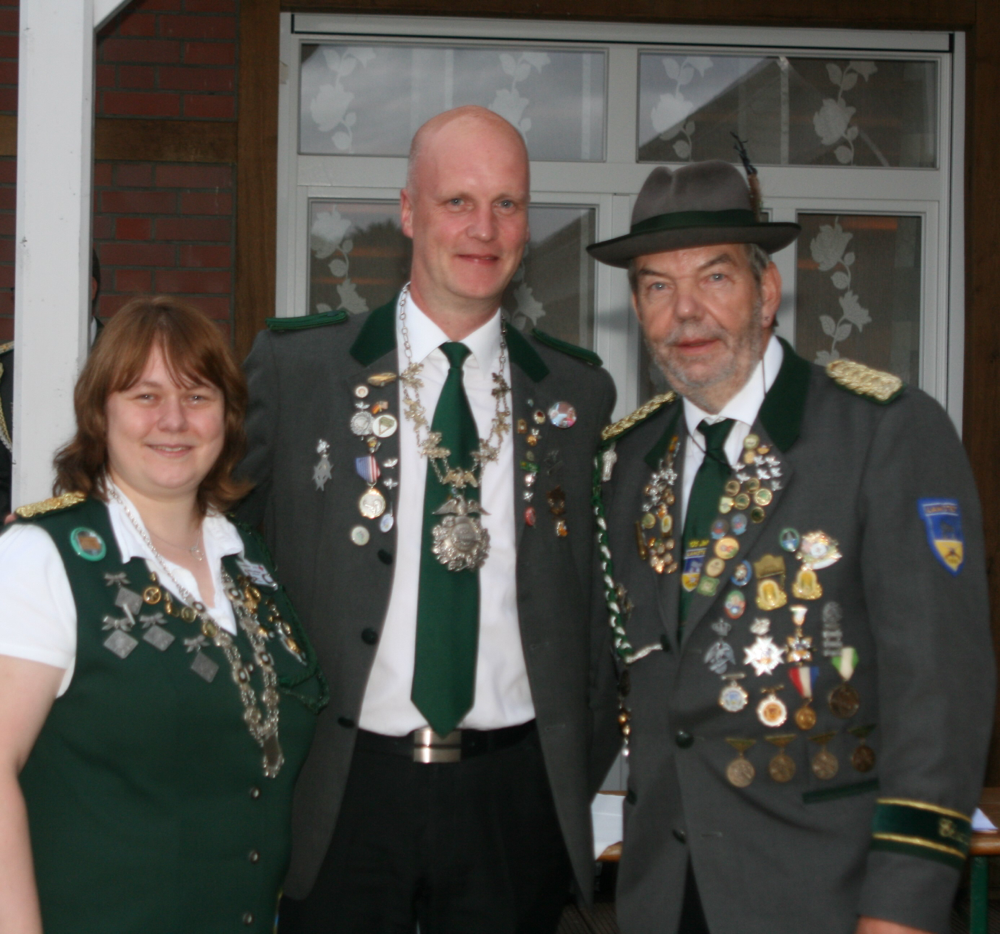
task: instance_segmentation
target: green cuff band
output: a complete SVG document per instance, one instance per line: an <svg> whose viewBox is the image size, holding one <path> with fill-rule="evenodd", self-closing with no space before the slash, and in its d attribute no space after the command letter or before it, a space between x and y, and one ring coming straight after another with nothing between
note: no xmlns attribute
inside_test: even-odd
<svg viewBox="0 0 1000 934"><path fill-rule="evenodd" d="M657 215L632 225L630 232L631 235L683 228L710 227L731 227L766 226L760 223L752 211L745 209L734 209L719 211L688 211Z"/></svg>
<svg viewBox="0 0 1000 934"><path fill-rule="evenodd" d="M272 317L265 319L267 328L272 331L286 331L307 329L334 324L339 324L348 321L348 315L345 311L341 310L305 316L281 317Z"/></svg>
<svg viewBox="0 0 1000 934"><path fill-rule="evenodd" d="M872 849L903 853L942 862L960 870L964 862L971 840L971 825L969 819L958 812L924 802L905 799L884 798L878 799L873 820L873 832Z"/></svg>

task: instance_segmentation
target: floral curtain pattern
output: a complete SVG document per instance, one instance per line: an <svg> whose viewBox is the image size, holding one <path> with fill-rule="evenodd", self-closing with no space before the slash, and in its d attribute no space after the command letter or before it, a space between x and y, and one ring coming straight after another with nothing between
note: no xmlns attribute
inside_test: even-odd
<svg viewBox="0 0 1000 934"><path fill-rule="evenodd" d="M400 230L398 202L312 199L309 206L310 244L309 313L343 310L351 314L363 313L391 300L408 277L412 244ZM528 214L532 235L521 264L503 297L503 306L513 325L524 331L538 325L553 336L592 348L595 303L594 266L584 248L595 239L596 212L594 208L532 205Z"/></svg>
<svg viewBox="0 0 1000 934"><path fill-rule="evenodd" d="M604 157L606 53L511 47L416 45L303 45L300 75L299 151L304 154L406 156L414 132L430 117L456 106L477 103L505 117L523 133L533 161L602 161Z"/></svg>
<svg viewBox="0 0 1000 934"><path fill-rule="evenodd" d="M797 243L795 342L797 353L821 365L843 356L896 374L910 384L919 385L920 341L922 218L914 216L800 214L796 218L803 228Z"/></svg>
<svg viewBox="0 0 1000 934"><path fill-rule="evenodd" d="M637 151L640 162L672 162L709 159L734 160L732 132L747 140L751 159L759 165L855 165L889 167L935 167L938 161L937 69L936 62L895 59L869 60L828 60L820 58L756 57L721 55L686 59L658 52L640 53Z"/></svg>

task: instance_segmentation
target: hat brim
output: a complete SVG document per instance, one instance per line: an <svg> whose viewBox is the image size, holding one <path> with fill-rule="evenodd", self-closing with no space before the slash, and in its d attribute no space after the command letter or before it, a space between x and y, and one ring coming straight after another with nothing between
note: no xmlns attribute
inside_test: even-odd
<svg viewBox="0 0 1000 934"><path fill-rule="evenodd" d="M788 222L775 222L742 226L700 227L632 233L587 246L588 253L597 260L608 265L625 268L634 257L688 248L728 243L756 243L770 254L786 247L796 239L801 229L799 224Z"/></svg>

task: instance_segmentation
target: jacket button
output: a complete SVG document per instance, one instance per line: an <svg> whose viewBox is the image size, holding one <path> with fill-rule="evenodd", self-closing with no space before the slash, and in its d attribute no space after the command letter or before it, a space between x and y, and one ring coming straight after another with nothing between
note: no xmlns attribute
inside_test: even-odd
<svg viewBox="0 0 1000 934"><path fill-rule="evenodd" d="M683 730L679 730L675 736L675 741L677 746L684 749L689 748L694 743L694 737L689 733Z"/></svg>
<svg viewBox="0 0 1000 934"><path fill-rule="evenodd" d="M248 859L250 863L255 864L259 862L260 858L260 853L255 849L251 849L248 854Z"/></svg>
<svg viewBox="0 0 1000 934"><path fill-rule="evenodd" d="M626 796L627 803L634 805L637 799L637 796L633 789L628 789Z"/></svg>
<svg viewBox="0 0 1000 934"><path fill-rule="evenodd" d="M250 797L254 800L259 799L261 795L261 789L257 786L251 786L249 793Z"/></svg>
<svg viewBox="0 0 1000 934"><path fill-rule="evenodd" d="M377 556L380 561L386 565L391 565L393 561L393 557L390 553L383 549L379 549L377 552Z"/></svg>
<svg viewBox="0 0 1000 934"><path fill-rule="evenodd" d="M254 916L252 912L245 912L242 917L242 921L245 926L251 926L254 922Z"/></svg>
<svg viewBox="0 0 1000 934"><path fill-rule="evenodd" d="M374 629L369 627L362 630L361 637L364 642L369 645L375 645L379 639L379 633Z"/></svg>
<svg viewBox="0 0 1000 934"><path fill-rule="evenodd" d="M339 725L345 728L350 729L354 728L356 725L354 720L348 717L340 716L337 721Z"/></svg>
<svg viewBox="0 0 1000 934"><path fill-rule="evenodd" d="M687 838L685 830L680 828L677 828L672 831L673 835L677 841L681 843L685 843Z"/></svg>

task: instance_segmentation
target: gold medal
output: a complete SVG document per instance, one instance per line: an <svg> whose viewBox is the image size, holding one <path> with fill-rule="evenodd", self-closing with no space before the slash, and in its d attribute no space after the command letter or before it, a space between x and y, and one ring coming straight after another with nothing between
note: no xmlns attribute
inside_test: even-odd
<svg viewBox="0 0 1000 934"><path fill-rule="evenodd" d="M704 573L710 577L714 578L719 576L725 568L725 562L721 559L717 557L713 557L707 561L704 567Z"/></svg>
<svg viewBox="0 0 1000 934"><path fill-rule="evenodd" d="M142 595L144 602L148 605L156 605L162 600L162 592L160 587L153 585L145 588Z"/></svg>
<svg viewBox="0 0 1000 934"><path fill-rule="evenodd" d="M811 770L816 777L821 780L830 780L836 775L839 769L839 764L837 758L827 750L826 746L835 735L833 731L810 737L810 741L820 746L820 750L811 761Z"/></svg>
<svg viewBox="0 0 1000 934"><path fill-rule="evenodd" d="M760 441L759 436L751 432L746 437L744 440L744 447L746 451L750 452L757 447Z"/></svg>
<svg viewBox="0 0 1000 934"><path fill-rule="evenodd" d="M796 738L796 734L783 734L781 735L767 737L767 741L778 747L778 752L769 762L768 771L773 780L780 783L788 782L794 777L796 770L795 762L785 751L786 747Z"/></svg>
<svg viewBox="0 0 1000 934"><path fill-rule="evenodd" d="M765 696L757 706L757 717L763 725L770 728L778 728L787 721L788 711L786 705L776 695L779 690L783 689L784 685L780 685L762 689Z"/></svg>
<svg viewBox="0 0 1000 934"><path fill-rule="evenodd" d="M811 701L807 699L802 706L795 712L794 719L796 724L801 730L806 731L813 729L817 722L817 716L814 710L811 706Z"/></svg>
<svg viewBox="0 0 1000 934"><path fill-rule="evenodd" d="M835 716L841 719L849 719L857 713L860 705L860 698L855 688L846 681L832 690L828 696L828 704L831 711Z"/></svg>
<svg viewBox="0 0 1000 934"><path fill-rule="evenodd" d="M743 738L727 738L726 742L738 752L738 757L727 764L726 775L729 782L736 787L744 788L751 784L756 774L753 765L745 757L744 753L756 744L756 740Z"/></svg>
<svg viewBox="0 0 1000 934"><path fill-rule="evenodd" d="M385 498L377 488L372 487L361 496L359 500L359 509L362 516L369 519L374 519L379 517L384 513L386 506Z"/></svg>
<svg viewBox="0 0 1000 934"><path fill-rule="evenodd" d="M720 499L719 512L723 514L727 514L732 511L734 504L733 496L725 495Z"/></svg>
<svg viewBox="0 0 1000 934"><path fill-rule="evenodd" d="M720 692L718 703L726 712L737 713L745 708L749 700L747 692L737 683L737 679L744 678L744 673L738 672L722 676L727 682Z"/></svg>
<svg viewBox="0 0 1000 934"><path fill-rule="evenodd" d="M737 539L731 536L726 536L716 541L714 548L716 556L724 561L728 560L735 556L739 550L739 543Z"/></svg>
<svg viewBox="0 0 1000 934"><path fill-rule="evenodd" d="M851 764L859 772L865 773L873 769L876 762L876 755L874 749L866 744L865 739L875 728L874 724L854 727L848 731L861 741L851 756Z"/></svg>
<svg viewBox="0 0 1000 934"><path fill-rule="evenodd" d="M772 502L773 496L772 491L767 488L758 488L753 495L753 501L758 506L767 506Z"/></svg>
<svg viewBox="0 0 1000 934"><path fill-rule="evenodd" d="M734 479L731 479L726 482L724 489L726 495L731 497L734 496L740 492L740 482Z"/></svg>
<svg viewBox="0 0 1000 934"><path fill-rule="evenodd" d="M381 387L389 384L393 382L397 379L397 374L392 372L384 372L386 373L375 374L368 377L367 382L371 385L378 387Z"/></svg>
<svg viewBox="0 0 1000 934"><path fill-rule="evenodd" d="M750 498L748 494L744 493L738 493L733 499L733 504L736 509L740 511L747 509L750 505Z"/></svg>

